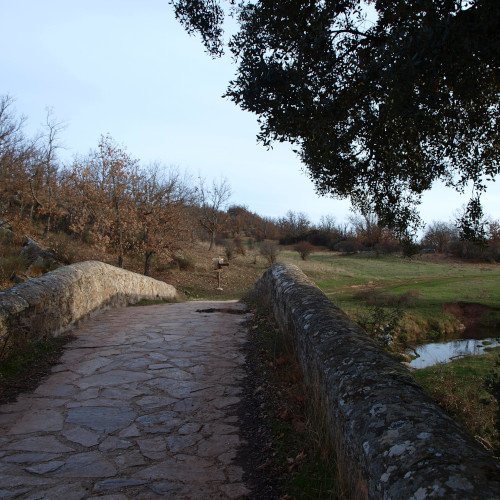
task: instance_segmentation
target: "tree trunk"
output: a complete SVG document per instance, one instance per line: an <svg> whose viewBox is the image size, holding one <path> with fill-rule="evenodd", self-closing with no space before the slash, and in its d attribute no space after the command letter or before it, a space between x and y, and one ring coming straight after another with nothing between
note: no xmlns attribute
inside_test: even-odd
<svg viewBox="0 0 500 500"><path fill-rule="evenodd" d="M120 252L118 264L120 268L123 268L123 247L122 234L120 231L119 244L119 254Z"/></svg>
<svg viewBox="0 0 500 500"><path fill-rule="evenodd" d="M48 172L47 174L47 178L48 198L47 206L48 212L47 224L44 233L44 237L47 236L51 229L51 225L52 195L52 188L50 182L50 176Z"/></svg>
<svg viewBox="0 0 500 500"><path fill-rule="evenodd" d="M118 241L119 253L118 266L123 269L123 236L121 216L119 203L118 199L115 194L114 203L115 201L116 220L118 232Z"/></svg>
<svg viewBox="0 0 500 500"><path fill-rule="evenodd" d="M151 259L154 253L153 251L146 251L145 254L145 260L144 275L147 276L151 276L150 272L151 264Z"/></svg>
<svg viewBox="0 0 500 500"><path fill-rule="evenodd" d="M214 232L211 233L211 238L210 242L209 251L211 251L215 242L216 233Z"/></svg>
<svg viewBox="0 0 500 500"><path fill-rule="evenodd" d="M51 215L49 214L47 219L47 223L45 227L44 231L41 237L43 239L45 239L47 236L50 230L51 224Z"/></svg>

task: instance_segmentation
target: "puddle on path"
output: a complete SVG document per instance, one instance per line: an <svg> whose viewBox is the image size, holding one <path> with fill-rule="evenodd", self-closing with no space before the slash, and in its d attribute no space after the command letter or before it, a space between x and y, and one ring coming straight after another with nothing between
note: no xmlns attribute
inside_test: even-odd
<svg viewBox="0 0 500 500"><path fill-rule="evenodd" d="M201 313L215 313L217 312L230 314L243 315L247 313L248 311L244 309L240 309L220 308L210 308L208 309L197 309L196 312Z"/></svg>

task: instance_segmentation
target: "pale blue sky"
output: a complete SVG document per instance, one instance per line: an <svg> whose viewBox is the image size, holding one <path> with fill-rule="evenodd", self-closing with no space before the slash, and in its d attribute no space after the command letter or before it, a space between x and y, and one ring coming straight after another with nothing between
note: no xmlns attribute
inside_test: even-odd
<svg viewBox="0 0 500 500"><path fill-rule="evenodd" d="M0 62L0 94L9 94L16 99L15 109L28 117L28 133L34 133L44 120L46 107L52 107L56 117L68 124L61 138L67 149L60 156L69 162L75 154L85 153L96 146L101 134L109 133L145 164L157 160L207 178L227 177L234 193L230 202L248 205L250 210L266 216L282 216L289 209L306 212L315 223L321 215L332 214L341 222L350 214L348 202L318 197L290 146L277 144L271 152L255 142L258 129L256 117L241 110L228 100L220 98L235 70L228 55L223 60L213 60L206 55L199 40L188 36L176 21L167 0L91 0L79 1L57 0L0 0L0 16L2 20ZM424 221L448 220L467 198L442 187L425 196L421 211ZM500 186L498 181L484 198L485 211L495 218L500 218Z"/></svg>

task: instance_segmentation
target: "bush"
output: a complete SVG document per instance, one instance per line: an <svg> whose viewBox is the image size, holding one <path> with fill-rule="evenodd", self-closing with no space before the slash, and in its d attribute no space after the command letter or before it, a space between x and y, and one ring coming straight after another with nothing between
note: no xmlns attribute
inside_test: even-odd
<svg viewBox="0 0 500 500"><path fill-rule="evenodd" d="M26 260L21 256L12 256L8 257L0 257L0 283L4 283L8 282L13 275L17 274L21 274L25 272L26 268Z"/></svg>
<svg viewBox="0 0 500 500"><path fill-rule="evenodd" d="M78 261L78 254L81 243L65 233L61 232L59 233L54 233L49 236L46 243L48 248L54 255L55 259L66 264L71 264Z"/></svg>
<svg viewBox="0 0 500 500"><path fill-rule="evenodd" d="M236 247L234 243L230 240L226 240L223 245L224 247L225 255L228 261L230 261L234 255L236 251Z"/></svg>
<svg viewBox="0 0 500 500"><path fill-rule="evenodd" d="M414 305L420 296L419 290L409 290L402 294L397 294L385 293L373 288L358 292L355 297L364 301L366 306L355 315L357 321L365 330L370 336L386 347L392 346L394 342L405 342L409 339L406 330L406 322L402 320L406 317L403 312L403 308L409 306Z"/></svg>
<svg viewBox="0 0 500 500"><path fill-rule="evenodd" d="M298 252L302 260L306 261L308 257L315 249L314 245L307 241L302 241L300 242L294 246L294 250Z"/></svg>
<svg viewBox="0 0 500 500"><path fill-rule="evenodd" d="M235 237L233 241L235 249L235 252L240 255L245 255L246 253L246 251L243 245L243 242L241 238L237 237Z"/></svg>
<svg viewBox="0 0 500 500"><path fill-rule="evenodd" d="M486 255L489 261L494 262L500 262L500 241L492 241L494 242L490 242L486 250Z"/></svg>
<svg viewBox="0 0 500 500"><path fill-rule="evenodd" d="M398 332L398 328L402 318L402 311L400 306L389 309L379 305L374 305L356 314L356 320L369 336L373 338L385 347L392 346L396 337Z"/></svg>
<svg viewBox="0 0 500 500"><path fill-rule="evenodd" d="M187 255L181 254L176 254L172 256L172 262L177 266L179 270L184 271L194 271L196 267L195 263L193 258Z"/></svg>
<svg viewBox="0 0 500 500"><path fill-rule="evenodd" d="M269 265L276 263L278 256L280 252L279 246L276 242L272 241L265 241L261 243L260 250L259 248L260 253L267 261Z"/></svg>
<svg viewBox="0 0 500 500"><path fill-rule="evenodd" d="M158 256L154 256L153 259L153 263L155 271L159 273L163 273L168 271L168 270L172 268L172 262L168 262L167 260L159 259Z"/></svg>
<svg viewBox="0 0 500 500"><path fill-rule="evenodd" d="M0 234L0 283L7 284L9 281L12 275L25 272L27 265L26 257L19 255L19 247L13 236L7 231L2 231Z"/></svg>
<svg viewBox="0 0 500 500"><path fill-rule="evenodd" d="M395 294L385 293L373 288L372 288L358 292L355 296L359 299L364 300L369 306L399 307L410 306L414 305L417 301L421 294L419 290L409 290L401 294Z"/></svg>
<svg viewBox="0 0 500 500"><path fill-rule="evenodd" d="M312 245L317 246L324 246L324 247L328 246L331 240L331 232L329 232L317 229L312 229L314 230L309 231L307 235L307 239Z"/></svg>
<svg viewBox="0 0 500 500"><path fill-rule="evenodd" d="M228 237L227 233L224 233L220 232L215 235L214 244L217 246L219 246L223 247ZM211 235L207 232L205 232L204 242L205 241L210 241L211 239Z"/></svg>
<svg viewBox="0 0 500 500"><path fill-rule="evenodd" d="M403 250L403 255L408 258L411 258L416 255L420 252L420 245L419 245L410 239L403 239L401 242L402 252Z"/></svg>
<svg viewBox="0 0 500 500"><path fill-rule="evenodd" d="M479 261L500 262L500 247L499 243L494 241L487 245L482 245L469 241L461 241L459 240L450 245L450 252L461 258L474 261Z"/></svg>
<svg viewBox="0 0 500 500"><path fill-rule="evenodd" d="M399 251L400 250L400 246L398 241L393 239L387 239L375 245L375 251L379 254L383 254L385 255L395 253Z"/></svg>
<svg viewBox="0 0 500 500"><path fill-rule="evenodd" d="M339 242L334 245L333 246L332 250L339 251L345 253L351 254L361 250L362 246L360 242L355 238L351 237L347 239Z"/></svg>

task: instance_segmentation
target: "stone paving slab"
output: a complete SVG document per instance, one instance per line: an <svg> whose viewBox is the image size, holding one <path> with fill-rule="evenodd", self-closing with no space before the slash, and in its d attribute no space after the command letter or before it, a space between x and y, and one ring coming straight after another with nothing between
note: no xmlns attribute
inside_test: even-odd
<svg viewBox="0 0 500 500"><path fill-rule="evenodd" d="M192 302L125 308L105 312L75 330L76 340L69 344L58 365L33 393L21 395L15 403L0 406L0 498L39 499L179 499L243 499L251 493L243 480L243 470L234 461L238 447L242 446L236 407L240 401L244 359L241 348L245 340L243 303L231 302ZM225 312L197 312L211 309L236 310L243 314L229 314Z"/></svg>

